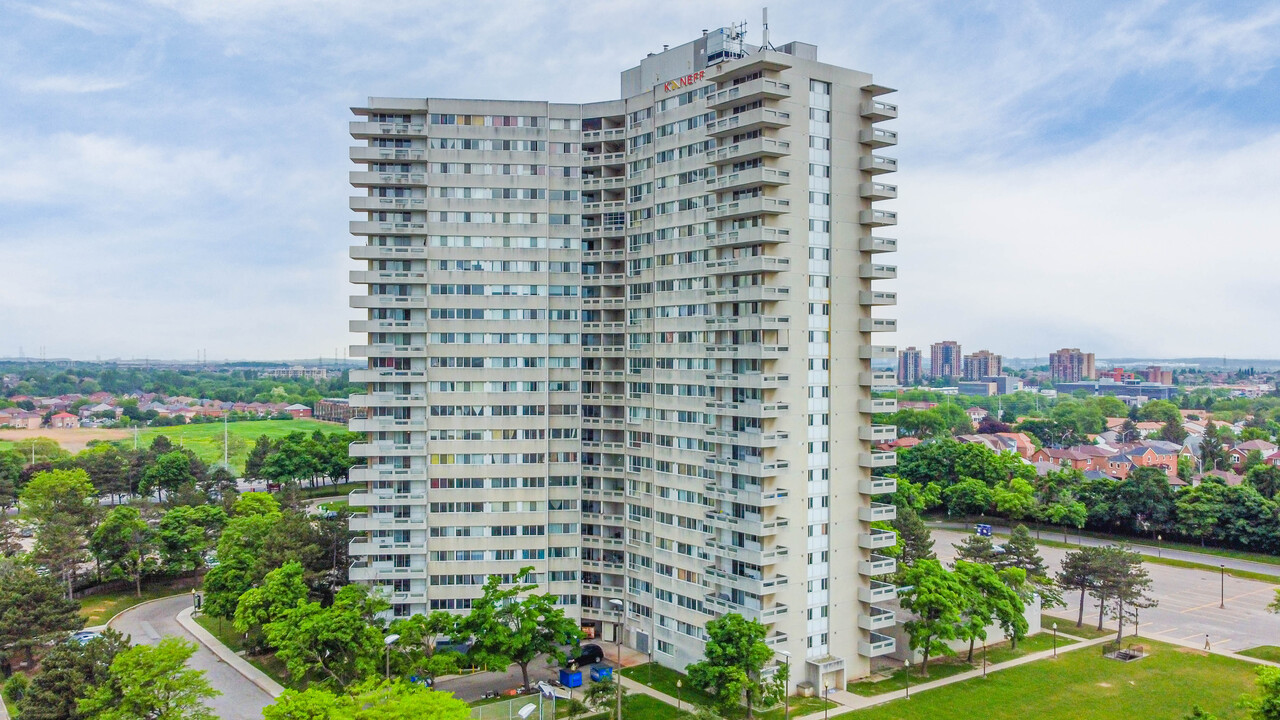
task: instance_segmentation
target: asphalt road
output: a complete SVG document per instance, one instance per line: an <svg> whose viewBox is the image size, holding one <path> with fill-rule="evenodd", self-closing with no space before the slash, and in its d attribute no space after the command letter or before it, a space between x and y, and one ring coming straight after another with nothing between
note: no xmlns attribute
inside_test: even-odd
<svg viewBox="0 0 1280 720"><path fill-rule="evenodd" d="M1139 610L1139 635L1202 645L1207 634L1214 649L1237 651L1261 645L1280 645L1280 616L1269 612L1266 607L1275 597L1275 586L1261 582L1220 576L1219 572L1171 567L1147 562L1144 566L1152 579L1152 595L1158 602L1157 607ZM953 545L967 536L964 532L934 529L935 551L940 559L950 562L956 554ZM1072 622L1059 622L1059 629L1069 633L1079 610L1079 592L1066 595L1067 607L1048 610L1059 617L1072 618ZM1041 553L1051 571L1056 572L1067 549L1040 546ZM1086 595L1084 612L1085 622L1097 626L1098 604ZM1184 553L1197 562L1206 562L1208 556ZM1061 536L1053 537L1046 534L1047 539L1061 540ZM1114 628L1114 621L1108 620L1108 625ZM1218 607L1225 598L1225 608ZM1046 628L1053 620L1045 620ZM1230 566L1230 559L1222 559Z"/></svg>
<svg viewBox="0 0 1280 720"><path fill-rule="evenodd" d="M217 716L223 720L261 720L263 707L273 702L272 698L218 658L179 625L175 618L178 613L190 605L191 599L187 594L138 606L126 611L111 623L111 627L131 636L135 644L156 644L163 636L176 636L196 644L198 650L187 663L192 668L205 671L206 677L215 690L222 694L210 700L209 704Z"/></svg>

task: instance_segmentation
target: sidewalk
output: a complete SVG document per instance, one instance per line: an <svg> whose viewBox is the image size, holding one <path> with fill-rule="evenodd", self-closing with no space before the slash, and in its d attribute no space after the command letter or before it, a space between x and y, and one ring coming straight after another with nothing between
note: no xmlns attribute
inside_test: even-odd
<svg viewBox="0 0 1280 720"><path fill-rule="evenodd" d="M246 660L232 651L192 619L192 608L188 607L175 616L179 624L194 636L222 661L273 698L279 697L284 690L284 688Z"/></svg>

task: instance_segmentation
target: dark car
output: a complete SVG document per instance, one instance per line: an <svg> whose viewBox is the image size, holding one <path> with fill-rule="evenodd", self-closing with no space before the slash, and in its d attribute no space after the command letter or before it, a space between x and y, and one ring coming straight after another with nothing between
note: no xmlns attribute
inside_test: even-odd
<svg viewBox="0 0 1280 720"><path fill-rule="evenodd" d="M578 667L582 667L600 662L604 659L604 653L601 647L595 644L588 644L580 646L578 656L571 662Z"/></svg>

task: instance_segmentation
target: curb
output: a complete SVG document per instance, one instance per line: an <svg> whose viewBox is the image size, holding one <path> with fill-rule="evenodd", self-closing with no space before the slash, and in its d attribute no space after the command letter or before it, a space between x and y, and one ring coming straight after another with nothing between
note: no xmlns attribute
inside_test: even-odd
<svg viewBox="0 0 1280 720"><path fill-rule="evenodd" d="M273 698L279 697L285 688L273 680L264 673L236 654L192 619L192 608L185 608L175 617L178 623L219 658L223 662Z"/></svg>
<svg viewBox="0 0 1280 720"><path fill-rule="evenodd" d="M147 600L120 611L115 614L104 623L98 626L86 627L85 630L92 630L112 627L111 624L124 614L150 604L172 599L175 597L185 597L190 593L175 593L175 594Z"/></svg>

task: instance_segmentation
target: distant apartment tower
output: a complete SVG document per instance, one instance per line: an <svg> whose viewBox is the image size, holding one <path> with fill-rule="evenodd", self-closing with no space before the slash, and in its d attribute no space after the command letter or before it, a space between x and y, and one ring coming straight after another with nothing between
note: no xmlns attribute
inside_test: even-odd
<svg viewBox="0 0 1280 720"><path fill-rule="evenodd" d="M1160 366L1149 366L1145 369L1137 373L1141 375L1149 382L1169 385L1173 384L1173 372L1169 370L1165 370Z"/></svg>
<svg viewBox="0 0 1280 720"><path fill-rule="evenodd" d="M895 411L896 401L872 396L897 380L871 363L894 358L894 347L872 343L897 324L872 312L897 300L877 282L897 275L882 259L897 243L875 232L897 220L876 202L897 196L881 176L897 166L877 150L896 144L896 134L877 125L898 113L868 74L817 62L815 46L797 42L765 50L743 47L736 30L721 29L648 58L622 75L622 99L584 104L492 100L370 98L351 124L356 245L353 306L365 312L350 328L368 339L352 351L369 362L350 377L368 388L350 402L367 413L349 425L366 436L350 450L366 462L351 473L366 489L352 494L351 579L386 593L396 617L442 610L465 612L490 573L510 577L524 567L593 638L622 642L675 669L702 658L705 622L730 611L766 624L771 648L791 655L792 681L837 687L869 673L872 658L894 652L891 611L894 533L871 526L896 514L875 496L894 492L894 453L875 449L896 430L871 424L873 414Z"/></svg>
<svg viewBox="0 0 1280 720"><path fill-rule="evenodd" d="M1051 354L1049 360L1051 381L1055 383L1069 383L1097 379L1095 364L1095 357L1093 353L1084 353L1077 348L1064 348Z"/></svg>
<svg viewBox="0 0 1280 720"><path fill-rule="evenodd" d="M898 384L902 386L908 386L920 384L922 377L922 351L912 346L898 352L898 369L897 374Z"/></svg>
<svg viewBox="0 0 1280 720"><path fill-rule="evenodd" d="M931 353L930 376L934 378L959 378L962 374L962 366L961 347L956 341L942 341L931 345Z"/></svg>
<svg viewBox="0 0 1280 720"><path fill-rule="evenodd" d="M1002 356L985 350L981 350L971 354L963 356L962 374L964 379L970 381L978 381L990 377L1000 376L1003 370L1002 363Z"/></svg>

